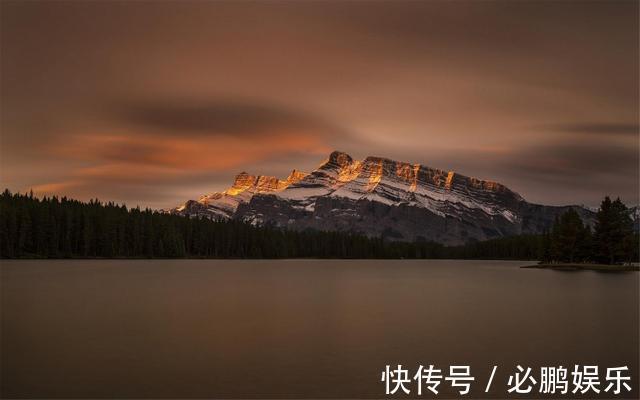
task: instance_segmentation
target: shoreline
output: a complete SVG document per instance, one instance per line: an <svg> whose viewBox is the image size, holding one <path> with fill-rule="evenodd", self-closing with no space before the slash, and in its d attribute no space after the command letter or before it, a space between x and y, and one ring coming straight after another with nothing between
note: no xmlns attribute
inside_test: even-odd
<svg viewBox="0 0 640 400"><path fill-rule="evenodd" d="M564 270L568 271L587 270L613 272L619 272L640 271L640 266L636 265L618 265L598 264L576 263L555 263L553 264L539 264L523 266L519 268L551 269L554 270Z"/></svg>

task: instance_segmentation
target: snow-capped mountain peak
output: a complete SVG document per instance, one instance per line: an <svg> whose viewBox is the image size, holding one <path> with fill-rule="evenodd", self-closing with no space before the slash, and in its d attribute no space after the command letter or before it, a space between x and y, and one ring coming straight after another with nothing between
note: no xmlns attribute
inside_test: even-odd
<svg viewBox="0 0 640 400"><path fill-rule="evenodd" d="M455 172L431 168L420 164L396 161L382 157L372 156L356 161L347 153L334 151L315 170L308 174L294 169L287 178L281 180L272 176L251 175L245 172L238 173L230 189L201 197L198 201L190 201L171 211L179 214L217 218L237 218L256 224L269 223L294 229L352 230L371 235L389 234L397 240L415 240L421 238L449 243L457 243L528 232L533 233L546 229L552 222L555 215L567 207L548 207L528 203L518 194L497 182L468 177ZM586 218L594 214L582 208L581 212Z"/></svg>

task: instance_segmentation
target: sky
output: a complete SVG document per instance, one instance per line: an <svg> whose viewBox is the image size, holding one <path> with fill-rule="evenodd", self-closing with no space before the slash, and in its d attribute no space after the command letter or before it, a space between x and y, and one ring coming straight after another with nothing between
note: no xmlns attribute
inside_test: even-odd
<svg viewBox="0 0 640 400"><path fill-rule="evenodd" d="M425 165L503 183L532 203L598 205L604 195L619 196L628 204L639 203L638 1L549 1L297 2L277 1L119 2L1 1L0 8L0 184L14 191L121 202L131 206L168 208L210 192L227 189L238 172L286 177L292 168L311 171L334 149L360 159L370 155Z"/></svg>

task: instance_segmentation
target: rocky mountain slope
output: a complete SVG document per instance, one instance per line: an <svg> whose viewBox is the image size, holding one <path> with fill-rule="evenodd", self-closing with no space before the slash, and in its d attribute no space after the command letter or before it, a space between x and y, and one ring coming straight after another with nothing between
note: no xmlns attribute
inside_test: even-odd
<svg viewBox="0 0 640 400"><path fill-rule="evenodd" d="M268 176L253 176L243 172L237 176L233 186L223 192L212 193L197 200L190 200L170 212L184 215L226 219L233 218L257 224L266 224L298 230L307 229L353 231L372 236L383 236L392 240L426 240L449 244L461 244L466 242L527 233L540 233L551 226L555 217L570 208L576 209L586 223L592 224L595 213L580 206L546 206L529 203L518 194L498 183L464 176L456 173L378 157L368 157L363 160L355 160L347 154L335 151L310 175L295 170L284 180Z"/></svg>

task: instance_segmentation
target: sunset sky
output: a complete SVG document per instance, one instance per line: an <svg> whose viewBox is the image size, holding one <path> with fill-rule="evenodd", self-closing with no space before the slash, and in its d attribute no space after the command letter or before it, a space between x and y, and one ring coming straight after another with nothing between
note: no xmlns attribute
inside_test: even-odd
<svg viewBox="0 0 640 400"><path fill-rule="evenodd" d="M597 204L604 195L621 196L626 203L637 203L639 190L638 77L638 1L544 1L309 2L117 2L1 1L1 67L0 72L1 184L11 190L64 195L86 200L92 198L165 209L200 195L228 187L237 171L285 177L294 168L310 171L335 148L360 158L373 154L502 182L528 200L548 204Z"/></svg>

